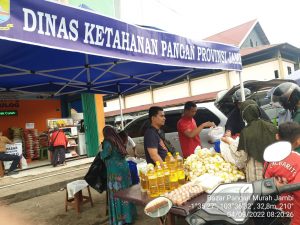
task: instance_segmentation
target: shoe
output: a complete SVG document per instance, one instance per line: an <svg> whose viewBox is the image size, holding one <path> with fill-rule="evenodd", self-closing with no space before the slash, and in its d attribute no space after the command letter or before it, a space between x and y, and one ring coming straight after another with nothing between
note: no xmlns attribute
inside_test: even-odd
<svg viewBox="0 0 300 225"><path fill-rule="evenodd" d="M19 172L17 171L8 171L6 174L7 176L19 174Z"/></svg>

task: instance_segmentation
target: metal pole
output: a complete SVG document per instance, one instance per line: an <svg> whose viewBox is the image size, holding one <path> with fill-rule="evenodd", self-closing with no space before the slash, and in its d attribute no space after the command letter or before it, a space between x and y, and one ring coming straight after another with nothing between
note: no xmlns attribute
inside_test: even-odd
<svg viewBox="0 0 300 225"><path fill-rule="evenodd" d="M238 73L240 82L240 87L241 93L242 101L245 101L245 97L244 86L242 76L241 71L236 72Z"/></svg>
<svg viewBox="0 0 300 225"><path fill-rule="evenodd" d="M120 93L119 96L119 103L120 109L121 123L121 128L123 131L124 127L123 115L122 104L122 97Z"/></svg>

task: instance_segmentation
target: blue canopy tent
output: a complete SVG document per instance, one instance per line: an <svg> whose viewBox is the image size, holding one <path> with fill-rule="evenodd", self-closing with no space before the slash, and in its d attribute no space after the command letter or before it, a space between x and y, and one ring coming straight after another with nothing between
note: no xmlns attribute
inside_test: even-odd
<svg viewBox="0 0 300 225"><path fill-rule="evenodd" d="M22 0L14 1L5 0L0 2L0 92L14 92L39 95L46 97L57 97L67 94L84 92L121 95L144 90L150 87L165 85L187 76L191 77L199 75L203 69L231 70L242 71L241 56L237 47L218 43L194 41L186 38L163 32L132 25L79 8L66 6L55 2Z"/></svg>

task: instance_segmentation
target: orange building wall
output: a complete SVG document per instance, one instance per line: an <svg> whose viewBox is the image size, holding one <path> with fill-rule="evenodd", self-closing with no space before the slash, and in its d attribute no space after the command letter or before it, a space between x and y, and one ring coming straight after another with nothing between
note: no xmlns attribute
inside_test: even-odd
<svg viewBox="0 0 300 225"><path fill-rule="evenodd" d="M47 130L46 120L50 118L61 118L61 104L60 100L23 100L13 101L4 100L0 102L0 111L11 110L18 110L18 116L14 116L0 117L0 131L1 129L6 136L9 127L16 127L25 128L25 123L34 123L36 128L39 132ZM3 107L4 102L7 106L10 102L14 107ZM17 105L20 107L15 107Z"/></svg>

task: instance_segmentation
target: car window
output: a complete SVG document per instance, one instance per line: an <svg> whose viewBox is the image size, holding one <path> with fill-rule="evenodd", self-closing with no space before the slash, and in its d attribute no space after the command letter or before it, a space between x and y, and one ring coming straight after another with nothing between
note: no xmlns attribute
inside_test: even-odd
<svg viewBox="0 0 300 225"><path fill-rule="evenodd" d="M205 122L209 121L213 122L217 125L219 125L220 121L220 120L216 115L206 108L202 107L201 107L199 108L198 108L197 112L194 118L196 122L197 126L198 126Z"/></svg>
<svg viewBox="0 0 300 225"><path fill-rule="evenodd" d="M144 136L144 133L146 129L149 125L149 121L147 116L140 118L136 120L132 123L128 125L125 129L125 130L130 137L132 138Z"/></svg>
<svg viewBox="0 0 300 225"><path fill-rule="evenodd" d="M165 133L168 133L177 132L177 123L181 117L181 113L182 114L180 111L176 111L176 112L168 114L167 112L166 115L166 119L165 124L162 128Z"/></svg>

